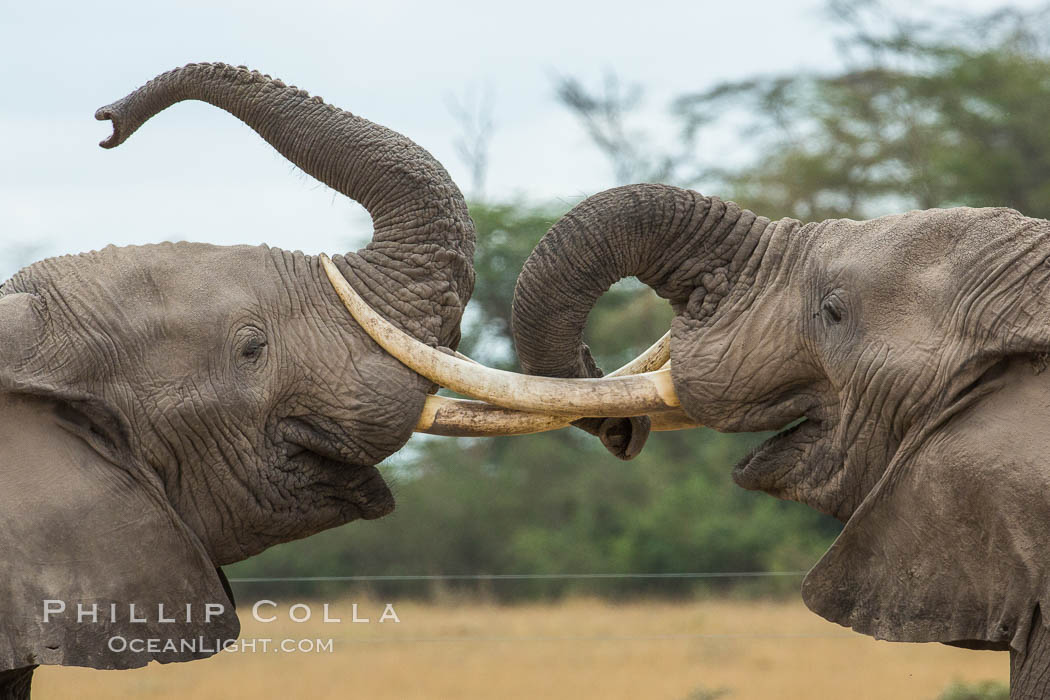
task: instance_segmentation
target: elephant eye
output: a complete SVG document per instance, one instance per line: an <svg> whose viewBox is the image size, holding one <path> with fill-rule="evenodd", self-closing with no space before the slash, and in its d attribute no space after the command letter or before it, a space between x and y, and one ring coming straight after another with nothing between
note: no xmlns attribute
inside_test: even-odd
<svg viewBox="0 0 1050 700"><path fill-rule="evenodd" d="M252 360L258 359L267 345L266 340L252 339L244 345L241 352L242 358Z"/></svg>
<svg viewBox="0 0 1050 700"><path fill-rule="evenodd" d="M237 335L236 355L239 365L246 366L258 364L264 355L268 344L265 334L260 329L250 326L241 329Z"/></svg>
<svg viewBox="0 0 1050 700"><path fill-rule="evenodd" d="M827 324L837 324L841 322L845 314L845 308L844 304L840 298L834 294L830 294L821 302L820 312L822 317Z"/></svg>

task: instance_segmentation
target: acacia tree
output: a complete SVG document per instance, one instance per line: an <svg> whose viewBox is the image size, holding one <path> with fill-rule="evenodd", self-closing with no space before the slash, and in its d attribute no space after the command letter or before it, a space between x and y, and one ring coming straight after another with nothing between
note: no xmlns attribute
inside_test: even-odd
<svg viewBox="0 0 1050 700"><path fill-rule="evenodd" d="M638 126L636 115L644 100L644 86L637 84L625 84L611 71L605 74L601 87L596 91L589 90L579 79L569 76L559 77L556 82L556 99L575 116L592 142L608 160L612 170L613 184L620 185L643 181L664 182L680 180L696 168L695 156L692 150L696 130L692 128L683 129L676 147L662 149L653 145L654 140L644 127Z"/></svg>
<svg viewBox="0 0 1050 700"><path fill-rule="evenodd" d="M986 14L907 18L891 15L878 2L850 0L831 3L829 10L842 37L838 42L843 68L832 73L764 76L724 83L676 98L670 108L682 131L681 153L661 154L657 162L689 163L710 127L729 117L739 125L739 141L749 144L753 156L734 168L708 162L705 167L674 171L677 183L730 195L748 207L772 217L791 216L806 220L845 216L862 217L908 208L999 205L1014 207L1031 216L1050 216L1050 129L1046 129L1046 113L1050 100L1050 8L1024 12L1009 8ZM611 150L612 136L594 137L597 109L603 102L574 81L575 96L571 100L559 89L563 104L579 117L601 151L622 161L634 153L629 142ZM608 112L621 113L633 105L624 102ZM645 172L642 159L634 172Z"/></svg>

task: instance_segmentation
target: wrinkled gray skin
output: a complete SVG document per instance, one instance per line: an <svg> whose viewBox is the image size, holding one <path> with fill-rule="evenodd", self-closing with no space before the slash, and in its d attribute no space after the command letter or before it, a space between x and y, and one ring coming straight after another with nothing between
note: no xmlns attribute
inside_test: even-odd
<svg viewBox="0 0 1050 700"><path fill-rule="evenodd" d="M20 271L0 291L0 697L27 697L32 667L44 663L117 669L208 656L207 651L113 652L106 647L109 637L231 639L240 629L220 567L273 546L360 518L378 518L393 510L394 501L375 465L401 447L410 436L431 384L382 351L348 315L314 257L271 248L180 243L121 248L45 260ZM410 140L252 71L216 64L190 66L165 74L97 115L114 121L114 137L102 145L116 146L154 113L182 99L202 99L237 115L301 169L366 206L376 223L374 241L360 252L334 258L339 268L377 310L425 343L455 347L460 317L472 291L474 230L461 194L439 163ZM100 622L75 624L77 602L100 604ZM64 601L67 614L42 621L45 599ZM208 622L203 619L207 603L224 604L224 612ZM136 604L149 623L130 623L129 602ZM160 624L158 602L181 620ZM117 622L108 621L111 602L118 604ZM191 603L191 622L181 619Z"/></svg>
<svg viewBox="0 0 1050 700"><path fill-rule="evenodd" d="M1050 372L1044 372L1050 347L1050 224L1003 208L917 211L868 221L774 222L712 197L661 185L635 185L597 194L577 206L551 229L525 264L514 298L513 329L521 363L530 374L589 377L598 374L580 337L589 309L612 282L634 274L672 304L672 377L683 408L696 421L723 431L774 431L803 416L806 421L771 438L735 467L733 477L740 486L803 502L846 523L843 533L803 582L803 599L818 614L864 633L895 641L936 641L1012 651L1013 697L1050 697L1050 644L1040 613L1050 601ZM648 429L645 419L591 419L586 425L622 458L637 453Z"/></svg>

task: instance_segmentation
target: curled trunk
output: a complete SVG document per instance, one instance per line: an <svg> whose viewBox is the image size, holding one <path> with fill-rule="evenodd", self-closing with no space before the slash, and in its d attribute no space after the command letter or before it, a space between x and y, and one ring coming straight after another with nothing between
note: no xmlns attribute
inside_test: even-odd
<svg viewBox="0 0 1050 700"><path fill-rule="evenodd" d="M582 338L587 316L601 295L622 278L634 276L671 302L676 313L697 314L724 295L750 257L769 221L733 204L692 191L665 185L643 184L614 188L584 200L554 225L530 255L517 282L513 305L512 328L516 347L523 369L532 374L557 377L596 377L602 375ZM628 459L639 451L650 426L644 418L582 419L576 425L599 436L613 453ZM681 397L687 411L686 397Z"/></svg>

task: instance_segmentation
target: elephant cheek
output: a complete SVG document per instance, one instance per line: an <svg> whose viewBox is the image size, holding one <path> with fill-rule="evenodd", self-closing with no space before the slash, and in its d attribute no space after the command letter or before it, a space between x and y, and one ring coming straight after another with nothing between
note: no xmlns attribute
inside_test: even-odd
<svg viewBox="0 0 1050 700"><path fill-rule="evenodd" d="M775 340L775 335L766 337L756 331L754 323L743 323L700 330L697 320L677 316L672 323L671 367L674 386L683 410L703 425L722 431L741 432L777 430L805 414L811 400L801 389L804 385L801 373L791 366L790 359L798 355Z"/></svg>

